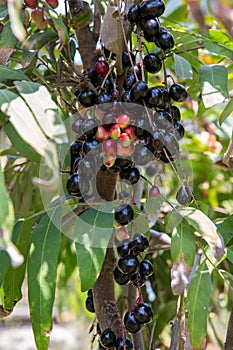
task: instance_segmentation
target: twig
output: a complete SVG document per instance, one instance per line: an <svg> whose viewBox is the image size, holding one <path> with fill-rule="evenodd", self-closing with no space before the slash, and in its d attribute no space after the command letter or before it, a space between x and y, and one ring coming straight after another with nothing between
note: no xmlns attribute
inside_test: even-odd
<svg viewBox="0 0 233 350"><path fill-rule="evenodd" d="M222 162L228 166L229 166L230 159L233 152L233 130L232 132L231 139L227 149L223 157L223 158Z"/></svg>

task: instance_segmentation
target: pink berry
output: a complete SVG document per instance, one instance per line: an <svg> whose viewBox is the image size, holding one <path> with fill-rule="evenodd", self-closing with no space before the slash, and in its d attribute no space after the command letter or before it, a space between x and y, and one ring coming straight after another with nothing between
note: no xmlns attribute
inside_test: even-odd
<svg viewBox="0 0 233 350"><path fill-rule="evenodd" d="M100 60L96 62L95 66L95 70L99 75L104 77L105 76L106 76L109 70L109 66L107 61L102 60L102 61Z"/></svg>
<svg viewBox="0 0 233 350"><path fill-rule="evenodd" d="M156 186L154 186L150 188L149 192L149 196L151 199L155 199L155 198L159 197L160 193L160 191L158 187Z"/></svg>
<svg viewBox="0 0 233 350"><path fill-rule="evenodd" d="M121 157L127 157L132 155L134 151L134 144L132 141L131 144L127 147L125 147L118 143L117 146L117 155Z"/></svg>
<svg viewBox="0 0 233 350"><path fill-rule="evenodd" d="M104 152L113 156L116 156L117 149L117 145L115 141L111 139L104 141L102 145L102 148Z"/></svg>
<svg viewBox="0 0 233 350"><path fill-rule="evenodd" d="M96 139L101 142L107 140L108 140L109 136L109 134L107 130L101 125L99 126L98 126L95 136Z"/></svg>
<svg viewBox="0 0 233 350"><path fill-rule="evenodd" d="M119 139L121 132L120 128L118 124L115 124L110 128L109 133L109 137L116 140Z"/></svg>
<svg viewBox="0 0 233 350"><path fill-rule="evenodd" d="M124 129L125 128L130 124L131 120L129 115L125 114L122 114L118 116L117 121L118 124L120 128Z"/></svg>
<svg viewBox="0 0 233 350"><path fill-rule="evenodd" d="M118 143L123 146L126 147L127 147L131 144L131 140L129 136L125 133L121 133L119 140L119 142Z"/></svg>
<svg viewBox="0 0 233 350"><path fill-rule="evenodd" d="M124 132L128 134L127 135L131 138L130 139L134 141L138 140L135 134L135 130L134 126L131 125L124 129Z"/></svg>

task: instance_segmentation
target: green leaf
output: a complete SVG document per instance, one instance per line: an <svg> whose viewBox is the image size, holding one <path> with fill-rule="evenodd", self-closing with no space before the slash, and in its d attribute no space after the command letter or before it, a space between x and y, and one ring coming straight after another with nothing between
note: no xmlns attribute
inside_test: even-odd
<svg viewBox="0 0 233 350"><path fill-rule="evenodd" d="M11 27L10 21L7 21L4 26L3 31L0 36L0 48L15 48L18 42L18 40L14 34L13 33ZM0 72L0 76L1 78L1 74Z"/></svg>
<svg viewBox="0 0 233 350"><path fill-rule="evenodd" d="M159 196L159 197L153 199L148 197L146 201L145 208L145 210L146 214L150 216L153 221L157 221L160 215L160 211L164 201L162 197L163 196Z"/></svg>
<svg viewBox="0 0 233 350"><path fill-rule="evenodd" d="M231 37L227 34L223 32L218 29L210 29L209 32L209 34L211 38L216 40L217 43L220 43L226 45L230 45L228 46L232 48L232 52L233 50L233 45Z"/></svg>
<svg viewBox="0 0 233 350"><path fill-rule="evenodd" d="M113 207L112 203L107 203L97 208L92 208L87 210L83 213L77 217L74 226L74 237L79 243L89 247L107 248L109 240L112 234L114 218Z"/></svg>
<svg viewBox="0 0 233 350"><path fill-rule="evenodd" d="M188 304L188 329L190 332L190 337L191 343L194 348L199 348L202 342L206 335L207 331L207 324L208 308L210 300L211 288L211 282L210 273L205 262L198 267L198 268L194 274L189 287L187 300Z"/></svg>
<svg viewBox="0 0 233 350"><path fill-rule="evenodd" d="M2 284L8 269L11 265L11 261L9 256L7 252L4 250L0 250L0 288Z"/></svg>
<svg viewBox="0 0 233 350"><path fill-rule="evenodd" d="M222 44L208 40L204 40L204 43L206 48L211 54L215 54L221 56L227 57L231 59L233 59L233 53L232 49L227 47Z"/></svg>
<svg viewBox="0 0 233 350"><path fill-rule="evenodd" d="M192 71L192 67L190 63L184 58L181 56L174 53L173 54L175 66L175 72L178 77L186 78L191 79L192 79L193 74Z"/></svg>
<svg viewBox="0 0 233 350"><path fill-rule="evenodd" d="M21 290L22 286L25 276L25 272L27 260L31 239L32 221L19 220L15 225L14 231L18 230L18 233L13 232L13 236L15 245L24 258L24 262L20 266L15 268L12 265L7 272L4 282L4 291L5 297L4 302L5 308L9 310L13 309L14 305L22 298L22 294Z"/></svg>
<svg viewBox="0 0 233 350"><path fill-rule="evenodd" d="M209 245L215 257L218 261L221 260L224 254L224 244L220 236L218 235L217 230L215 225L204 213L197 209L193 208L186 208L178 207L176 209L185 221L194 228Z"/></svg>
<svg viewBox="0 0 233 350"><path fill-rule="evenodd" d="M97 277L97 275L100 271L101 270L104 259L105 254L105 250L100 248L94 247L87 247L77 242L75 244L76 248L76 252L77 262L79 270L79 274L81 282L81 291L84 292L93 287Z"/></svg>
<svg viewBox="0 0 233 350"><path fill-rule="evenodd" d="M174 230L172 234L171 245L171 257L173 262L175 262L179 260L181 255L184 262L186 263L189 268L191 268L193 264L196 252L196 246L195 237L193 234L193 230L187 224L181 223Z"/></svg>
<svg viewBox="0 0 233 350"><path fill-rule="evenodd" d="M231 98L226 105L221 114L219 118L219 120L220 126L228 117L229 116L233 116L233 98Z"/></svg>
<svg viewBox="0 0 233 350"><path fill-rule="evenodd" d="M49 338L52 325L52 311L55 294L56 280L58 257L60 245L60 239L61 235L60 231L62 214L61 207L59 206L49 213L50 215L46 214L35 229L32 235L31 247L28 260L28 293L31 319L36 345L38 350L47 350L49 345Z"/></svg>
<svg viewBox="0 0 233 350"><path fill-rule="evenodd" d="M233 224L233 215L232 215L228 217L220 224L222 225L218 226L217 231L222 235L225 245L227 245L233 238L233 234L232 230Z"/></svg>
<svg viewBox="0 0 233 350"><path fill-rule="evenodd" d="M49 42L52 42L57 40L58 36L56 31L52 29L47 29L44 31L38 31L29 36L25 42L25 49L35 50L39 50Z"/></svg>
<svg viewBox="0 0 233 350"><path fill-rule="evenodd" d="M233 263L233 251L227 248L226 249L226 259L231 262L232 265Z"/></svg>
<svg viewBox="0 0 233 350"><path fill-rule="evenodd" d="M58 48L58 50L62 50L63 46L68 44L69 40L69 37L66 25L64 23L61 17L55 18L52 15L52 20L57 31L60 42L60 44Z"/></svg>
<svg viewBox="0 0 233 350"><path fill-rule="evenodd" d="M7 4L1 3L0 6L0 18L4 18L8 13Z"/></svg>
<svg viewBox="0 0 233 350"><path fill-rule="evenodd" d="M29 80L29 78L20 70L12 69L12 68L0 65L0 82L1 82L9 80ZM2 89L1 94L4 92ZM13 97L13 93L11 91L11 93ZM17 98L17 95L16 96Z"/></svg>
<svg viewBox="0 0 233 350"><path fill-rule="evenodd" d="M39 162L41 159L41 157L25 142L17 132L13 125L9 122L5 124L4 124L3 128L5 131L12 144L19 153L20 155L36 162Z"/></svg>
<svg viewBox="0 0 233 350"><path fill-rule="evenodd" d="M199 78L202 96L203 101L206 108L210 107L216 104L223 102L228 95L228 75L226 67L222 65L211 65L207 66L202 66L199 71Z"/></svg>

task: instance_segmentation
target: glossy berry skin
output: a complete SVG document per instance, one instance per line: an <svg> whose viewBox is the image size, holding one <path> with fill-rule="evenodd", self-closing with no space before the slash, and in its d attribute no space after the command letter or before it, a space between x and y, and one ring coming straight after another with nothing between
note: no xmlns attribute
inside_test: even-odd
<svg viewBox="0 0 233 350"><path fill-rule="evenodd" d="M175 122L174 125L174 129L175 135L178 141L180 141L184 136L185 130L183 126L180 122Z"/></svg>
<svg viewBox="0 0 233 350"><path fill-rule="evenodd" d="M135 133L136 137L140 140L144 140L150 135L149 128L149 123L148 119L146 115L145 115L140 118L141 119L136 120ZM136 145L135 150L136 150L138 145Z"/></svg>
<svg viewBox="0 0 233 350"><path fill-rule="evenodd" d="M126 91L130 90L133 85L136 81L134 74L130 74L126 76L123 83L123 86Z"/></svg>
<svg viewBox="0 0 233 350"><path fill-rule="evenodd" d="M113 102L113 99L111 95L105 92L101 92L100 94L96 96L95 101L96 104L98 104L100 109L105 110L109 110L109 105L105 106L106 103L110 103Z"/></svg>
<svg viewBox="0 0 233 350"><path fill-rule="evenodd" d="M136 74L137 77L140 81L142 77L142 73L140 65L136 64L136 65L133 66L135 67L130 66L127 71L127 75Z"/></svg>
<svg viewBox="0 0 233 350"><path fill-rule="evenodd" d="M90 312L93 313L95 313L94 303L93 301L93 297L89 296L88 296L85 302L86 309Z"/></svg>
<svg viewBox="0 0 233 350"><path fill-rule="evenodd" d="M132 242L134 251L138 252L142 252L146 250L149 246L149 242L147 238L141 233L139 233L135 235Z"/></svg>
<svg viewBox="0 0 233 350"><path fill-rule="evenodd" d="M81 125L81 130L83 134L87 137L94 137L96 133L98 127L97 125L97 121L94 119L84 119Z"/></svg>
<svg viewBox="0 0 233 350"><path fill-rule="evenodd" d="M145 55L143 59L143 64L146 70L150 73L154 74L160 71L162 67L162 63L158 55L157 55L153 53L148 53L150 54Z"/></svg>
<svg viewBox="0 0 233 350"><path fill-rule="evenodd" d="M151 108L156 107L157 107L162 104L162 94L160 90L156 87L151 87L153 88L150 88L145 98L146 105Z"/></svg>
<svg viewBox="0 0 233 350"><path fill-rule="evenodd" d="M161 0L148 0L144 2L142 2L141 11L143 17L148 18L158 17L162 15L164 13L165 9L165 5L163 1Z"/></svg>
<svg viewBox="0 0 233 350"><path fill-rule="evenodd" d="M124 317L124 319L123 321L126 329L131 333L137 333L141 328L141 324L136 320L134 312L127 311Z"/></svg>
<svg viewBox="0 0 233 350"><path fill-rule="evenodd" d="M130 159L122 158L117 158L115 164L115 166L119 168L119 170L125 169L131 167L132 167L132 161Z"/></svg>
<svg viewBox="0 0 233 350"><path fill-rule="evenodd" d="M125 239L119 242L117 247L117 251L120 256L123 256L128 255L129 252L132 247L132 241L129 239Z"/></svg>
<svg viewBox="0 0 233 350"><path fill-rule="evenodd" d="M153 266L151 262L149 260L145 259L140 262L139 271L142 276L147 277L151 276L153 273Z"/></svg>
<svg viewBox="0 0 233 350"><path fill-rule="evenodd" d="M179 84L172 84L169 90L169 94L172 99L177 102L182 102L186 100L188 96L188 95L187 91L183 85Z"/></svg>
<svg viewBox="0 0 233 350"><path fill-rule="evenodd" d="M123 256L121 256L118 262L118 267L121 272L125 274L132 274L136 273L139 267L139 262L136 256L134 256L130 254Z"/></svg>
<svg viewBox="0 0 233 350"><path fill-rule="evenodd" d="M127 337L126 337L123 339L122 337L118 337L120 338L117 338L114 344L115 349L118 350L132 350L133 348L133 344L129 338Z"/></svg>
<svg viewBox="0 0 233 350"><path fill-rule="evenodd" d="M137 305L134 311L135 317L135 318L139 323L143 324L151 322L153 317L153 312L149 304L145 303L141 303Z"/></svg>
<svg viewBox="0 0 233 350"><path fill-rule="evenodd" d="M156 186L152 186L149 191L149 198L154 199L159 197L160 195L160 191L158 187Z"/></svg>
<svg viewBox="0 0 233 350"><path fill-rule="evenodd" d="M166 133L164 137L164 145L165 147L172 156L174 156L178 154L179 150L179 145L177 140L175 136L172 132L168 132L170 133Z"/></svg>
<svg viewBox="0 0 233 350"><path fill-rule="evenodd" d="M193 198L193 194L191 188L186 184L179 188L179 189L176 196L176 199L178 203L185 206L189 205Z"/></svg>
<svg viewBox="0 0 233 350"><path fill-rule="evenodd" d="M155 131L148 139L148 141L147 146L150 150L155 156L159 153L162 152L164 143L164 133L160 130L155 130Z"/></svg>
<svg viewBox="0 0 233 350"><path fill-rule="evenodd" d="M116 336L114 332L111 328L106 328L102 333L100 339L100 341L103 346L109 348L107 347L112 347L114 344L116 340Z"/></svg>
<svg viewBox="0 0 233 350"><path fill-rule="evenodd" d="M132 284L136 287L140 287L138 286L142 287L145 283L146 281L146 277L142 275L141 274L139 271L134 274L131 274L131 280Z"/></svg>
<svg viewBox="0 0 233 350"><path fill-rule="evenodd" d="M105 77L109 71L109 67L108 62L103 60L100 60L96 62L95 66L95 70L100 76Z"/></svg>
<svg viewBox="0 0 233 350"><path fill-rule="evenodd" d="M161 104L158 105L158 107L164 109L168 109L170 105L170 98L169 94L167 90L163 88L159 88L159 89L161 93Z"/></svg>
<svg viewBox="0 0 233 350"><path fill-rule="evenodd" d="M136 184L138 181L140 177L140 173L138 169L136 168L127 168L129 169L125 169L120 172L120 177L121 179L129 181L131 185Z"/></svg>
<svg viewBox="0 0 233 350"><path fill-rule="evenodd" d="M83 144L83 153L85 154L89 154L87 153L91 152L90 155L94 156L98 154L99 152L99 147L98 149L99 142L98 140L91 138L89 138L85 140Z"/></svg>
<svg viewBox="0 0 233 350"><path fill-rule="evenodd" d="M79 155L79 154L82 149L83 142L79 141L75 141L71 143L70 146L70 152L71 154L76 156Z"/></svg>
<svg viewBox="0 0 233 350"><path fill-rule="evenodd" d="M155 112L153 118L154 118L154 122L155 126L161 129L163 129L165 130L171 127L172 123L172 118L170 114L167 111L163 110L157 110L159 111Z"/></svg>
<svg viewBox="0 0 233 350"><path fill-rule="evenodd" d="M181 120L181 114L179 108L176 106L171 106L171 112L173 123L177 122Z"/></svg>
<svg viewBox="0 0 233 350"><path fill-rule="evenodd" d="M123 67L130 67L131 65L130 57L131 57L133 64L135 61L135 54L134 56L133 52L123 51L122 54L122 63Z"/></svg>
<svg viewBox="0 0 233 350"><path fill-rule="evenodd" d="M122 226L126 225L133 220L134 216L134 212L132 206L126 204L122 204L118 206L115 211L115 219L119 225L120 224Z"/></svg>
<svg viewBox="0 0 233 350"><path fill-rule="evenodd" d="M136 4L136 5L131 6L130 10L129 8L128 17L128 21L133 24L138 22L139 20L140 22L140 6Z"/></svg>
<svg viewBox="0 0 233 350"><path fill-rule="evenodd" d="M35 9L38 5L38 0L25 0L24 2L26 6L32 9Z"/></svg>
<svg viewBox="0 0 233 350"><path fill-rule="evenodd" d="M89 107L94 105L96 96L95 92L92 90L89 90L81 92L78 96L78 101L85 107Z"/></svg>
<svg viewBox="0 0 233 350"><path fill-rule="evenodd" d="M138 144L135 146L134 155L134 160L136 164L142 166L147 164L153 159L153 155L149 149L144 145L142 144Z"/></svg>
<svg viewBox="0 0 233 350"><path fill-rule="evenodd" d="M161 49L166 50L170 50L174 47L174 43L175 44L173 35L166 29L162 27L158 35L156 43Z"/></svg>
<svg viewBox="0 0 233 350"><path fill-rule="evenodd" d="M149 89L147 84L143 81L139 80L133 85L130 91L130 96L132 101L138 101L144 98L148 92Z"/></svg>
<svg viewBox="0 0 233 350"><path fill-rule="evenodd" d="M95 174L95 163L93 158L85 157L79 162L79 173L82 178L88 178L90 180L94 178Z"/></svg>
<svg viewBox="0 0 233 350"><path fill-rule="evenodd" d="M143 33L145 40L149 42L153 42L157 40L157 38L159 31L159 23L157 19L155 18L151 18L146 21L143 28Z"/></svg>
<svg viewBox="0 0 233 350"><path fill-rule="evenodd" d="M66 187L69 194L76 196L81 196L80 183L80 178L78 174L77 173L73 173L75 174L70 175L68 179L67 180Z"/></svg>
<svg viewBox="0 0 233 350"><path fill-rule="evenodd" d="M115 282L119 284L120 285L126 285L130 282L131 278L131 275L130 274L126 274L122 273L118 267L116 267L113 272Z"/></svg>

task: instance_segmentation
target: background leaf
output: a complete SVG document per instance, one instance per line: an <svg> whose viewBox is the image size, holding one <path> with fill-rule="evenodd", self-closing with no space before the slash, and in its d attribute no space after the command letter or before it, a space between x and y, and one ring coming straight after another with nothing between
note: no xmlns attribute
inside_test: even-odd
<svg viewBox="0 0 233 350"><path fill-rule="evenodd" d="M187 78L192 79L193 74L192 71L192 67L190 63L184 58L180 55L173 53L175 68L175 72L178 77Z"/></svg>
<svg viewBox="0 0 233 350"><path fill-rule="evenodd" d="M217 231L222 235L225 245L227 245L233 238L233 234L232 230L233 226L233 215L232 215L228 217L219 225L221 226L218 226Z"/></svg>
<svg viewBox="0 0 233 350"><path fill-rule="evenodd" d="M223 110L219 118L219 120L220 126L229 116L233 116L233 99L231 98L226 105Z"/></svg>
<svg viewBox="0 0 233 350"><path fill-rule="evenodd" d="M210 107L218 103L223 102L228 95L228 75L226 67L222 65L211 65L207 66L202 66L199 71L199 78L202 96L203 101L206 108Z"/></svg>
<svg viewBox="0 0 233 350"><path fill-rule="evenodd" d="M194 348L199 348L207 332L207 324L208 308L210 300L211 286L211 280L209 271L205 262L198 267L198 268L194 274L189 287L187 300L188 302L188 329L190 332L190 337L191 343Z"/></svg>
<svg viewBox="0 0 233 350"><path fill-rule="evenodd" d="M52 311L55 294L57 267L61 233L60 232L62 212L61 211L61 207L57 206L49 215L51 216L45 215L35 229L32 235L31 247L28 262L28 293L30 309L31 320L35 339L38 350L44 350L48 349L50 332L52 327Z"/></svg>

